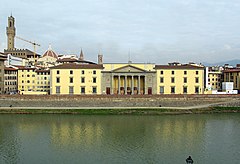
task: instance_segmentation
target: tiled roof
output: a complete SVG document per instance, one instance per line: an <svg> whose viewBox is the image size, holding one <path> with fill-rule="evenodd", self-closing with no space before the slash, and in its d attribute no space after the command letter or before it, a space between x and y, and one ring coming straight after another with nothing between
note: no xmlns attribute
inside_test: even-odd
<svg viewBox="0 0 240 164"><path fill-rule="evenodd" d="M18 69L11 67L4 67L4 70L7 71L17 71Z"/></svg>
<svg viewBox="0 0 240 164"><path fill-rule="evenodd" d="M204 69L204 67L199 66L195 66L187 64L185 65L155 65L155 69Z"/></svg>
<svg viewBox="0 0 240 164"><path fill-rule="evenodd" d="M222 72L224 73L236 72L240 72L240 68L234 68L232 69L227 69Z"/></svg>
<svg viewBox="0 0 240 164"><path fill-rule="evenodd" d="M93 64L83 64L69 63L65 63L57 66L50 67L50 69L103 69L103 65Z"/></svg>
<svg viewBox="0 0 240 164"><path fill-rule="evenodd" d="M43 70L39 69L34 72L50 72L50 70Z"/></svg>
<svg viewBox="0 0 240 164"><path fill-rule="evenodd" d="M35 70L37 68L33 68L24 66L14 66L16 67L20 70Z"/></svg>

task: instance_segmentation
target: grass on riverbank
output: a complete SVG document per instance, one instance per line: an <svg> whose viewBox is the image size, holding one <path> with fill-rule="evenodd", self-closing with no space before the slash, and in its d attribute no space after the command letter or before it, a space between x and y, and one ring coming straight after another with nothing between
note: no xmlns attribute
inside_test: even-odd
<svg viewBox="0 0 240 164"><path fill-rule="evenodd" d="M145 109L133 109L129 108L125 109L2 109L0 110L0 114L70 114L91 115L152 115L173 114L190 114L211 113L225 113L236 112L240 112L240 107L209 107L211 108L193 109L167 109L161 108L155 109L151 108Z"/></svg>

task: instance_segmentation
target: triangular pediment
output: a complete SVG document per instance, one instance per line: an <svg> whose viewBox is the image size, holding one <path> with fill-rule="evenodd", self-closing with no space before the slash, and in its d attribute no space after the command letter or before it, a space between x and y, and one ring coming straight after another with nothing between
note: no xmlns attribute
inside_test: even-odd
<svg viewBox="0 0 240 164"><path fill-rule="evenodd" d="M127 65L116 69L111 72L113 72L117 73L118 72L132 72L137 73L146 72L146 71L140 68L130 65Z"/></svg>

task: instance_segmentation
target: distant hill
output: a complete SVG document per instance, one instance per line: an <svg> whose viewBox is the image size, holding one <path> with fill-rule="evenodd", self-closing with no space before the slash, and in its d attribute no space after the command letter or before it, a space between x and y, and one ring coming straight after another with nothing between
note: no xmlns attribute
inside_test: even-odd
<svg viewBox="0 0 240 164"><path fill-rule="evenodd" d="M216 65L222 66L226 64L233 65L231 66L236 66L236 64L240 64L240 59L235 59L233 60L226 61L222 62L212 63L203 62L202 64L205 66L218 66Z"/></svg>

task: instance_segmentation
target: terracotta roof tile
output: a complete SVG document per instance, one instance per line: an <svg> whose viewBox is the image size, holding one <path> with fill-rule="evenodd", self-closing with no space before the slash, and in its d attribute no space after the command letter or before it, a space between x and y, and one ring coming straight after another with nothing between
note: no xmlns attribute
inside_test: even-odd
<svg viewBox="0 0 240 164"><path fill-rule="evenodd" d="M155 65L155 69L204 69L204 67L199 66L195 66L187 64L185 65Z"/></svg>
<svg viewBox="0 0 240 164"><path fill-rule="evenodd" d="M57 65L59 66L50 67L50 69L103 69L103 65L93 64L84 64L68 63L64 63L66 64Z"/></svg>

